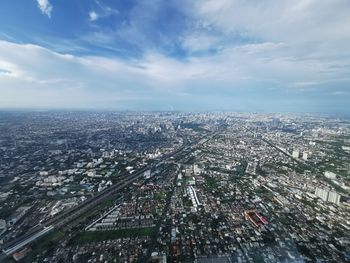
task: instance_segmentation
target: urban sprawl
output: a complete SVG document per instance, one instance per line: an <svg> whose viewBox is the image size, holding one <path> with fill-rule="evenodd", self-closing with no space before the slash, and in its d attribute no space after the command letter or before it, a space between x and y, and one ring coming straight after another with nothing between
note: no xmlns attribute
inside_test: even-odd
<svg viewBox="0 0 350 263"><path fill-rule="evenodd" d="M350 121L342 117L306 114L264 114L230 113L137 112L1 111L0 116L0 234L1 262L217 262L350 262Z"/></svg>

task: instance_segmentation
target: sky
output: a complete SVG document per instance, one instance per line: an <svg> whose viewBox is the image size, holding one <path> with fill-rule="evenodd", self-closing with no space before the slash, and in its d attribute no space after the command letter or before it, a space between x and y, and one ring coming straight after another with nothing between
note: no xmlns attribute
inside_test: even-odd
<svg viewBox="0 0 350 263"><path fill-rule="evenodd" d="M207 111L214 110L264 112L315 112L350 113L350 0L112 0L1 0L0 5L0 108L49 108L138 110L160 110Z"/></svg>

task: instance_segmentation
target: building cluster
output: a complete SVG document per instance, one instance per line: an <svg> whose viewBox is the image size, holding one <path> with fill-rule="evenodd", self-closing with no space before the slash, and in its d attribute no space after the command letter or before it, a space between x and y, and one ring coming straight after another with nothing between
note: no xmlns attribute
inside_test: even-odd
<svg viewBox="0 0 350 263"><path fill-rule="evenodd" d="M5 244L44 220L48 220L121 182L125 182L141 169L141 176L85 214L83 218L69 224L56 233L51 243L44 238L27 247L17 255L38 262L239 262L350 262L350 197L350 156L347 150L350 145L350 122L319 116L264 115L236 113L164 113L86 113L71 115L62 113L38 114L20 120L29 133L23 133L13 124L12 132L0 134L2 155L0 168L5 187L0 189L0 238ZM179 151L176 155L167 158L168 153ZM39 117L47 117L45 126Z"/></svg>

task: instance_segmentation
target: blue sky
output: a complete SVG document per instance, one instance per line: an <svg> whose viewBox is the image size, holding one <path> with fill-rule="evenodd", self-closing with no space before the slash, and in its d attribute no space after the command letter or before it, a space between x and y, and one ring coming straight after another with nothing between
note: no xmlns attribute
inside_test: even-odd
<svg viewBox="0 0 350 263"><path fill-rule="evenodd" d="M297 111L316 112L350 112L350 2L346 0L288 0L282 1L260 0L60 0L2 0L0 6L0 108L85 108L143 110L224 110L293 112Z"/></svg>

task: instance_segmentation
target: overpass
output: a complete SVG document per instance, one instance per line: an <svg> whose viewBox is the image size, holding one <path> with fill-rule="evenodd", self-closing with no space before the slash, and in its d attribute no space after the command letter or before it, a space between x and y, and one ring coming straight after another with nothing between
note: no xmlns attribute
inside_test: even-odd
<svg viewBox="0 0 350 263"><path fill-rule="evenodd" d="M107 188L91 197L80 204L60 213L54 217L45 221L29 230L26 234L9 243L4 246L3 251L5 257L10 255L16 252L50 232L62 228L67 223L77 218L91 208L101 203L109 197L124 188L130 185L135 181L143 176L144 172L161 163L166 160L176 156L187 150L193 150L197 146L206 142L215 136L219 132L217 131L205 138L200 139L199 141L189 144L185 138L183 145L178 149L161 157L157 162L146 166L131 175L128 173L124 174L121 181ZM4 255L0 255L0 263L4 257Z"/></svg>
<svg viewBox="0 0 350 263"><path fill-rule="evenodd" d="M132 184L133 182L142 177L145 171L150 169L156 165L172 157L175 157L189 147L187 144L187 139L185 143L178 149L161 157L157 162L144 167L132 174L125 173L121 181L107 188L81 203L67 210L60 213L52 218L45 221L40 224L35 226L25 234L5 245L2 250L5 255L0 255L0 262L6 257L18 251L27 245L33 242L52 231L57 230L64 226L67 223L77 218L89 209L101 203L109 197L124 188Z"/></svg>

